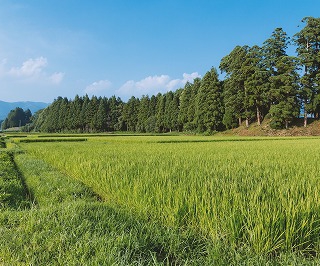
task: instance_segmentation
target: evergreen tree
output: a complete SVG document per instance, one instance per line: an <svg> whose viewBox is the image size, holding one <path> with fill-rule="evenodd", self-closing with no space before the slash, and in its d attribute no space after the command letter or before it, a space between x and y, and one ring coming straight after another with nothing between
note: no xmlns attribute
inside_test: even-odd
<svg viewBox="0 0 320 266"><path fill-rule="evenodd" d="M171 124L170 126L172 130L182 131L182 125L180 125L178 118L179 117L179 113L180 97L182 91L183 90L179 89L173 93L173 98L171 103L170 104L169 109L169 113Z"/></svg>
<svg viewBox="0 0 320 266"><path fill-rule="evenodd" d="M288 128L288 124L296 117L298 117L300 111L298 97L297 98L299 86L298 82L299 78L297 71L297 64L296 60L292 57L288 56L283 56L278 61L276 65L278 72L281 73L271 78L271 83L273 88L272 93L273 102L270 109L270 113L272 117L271 127L276 128L281 128L283 127Z"/></svg>
<svg viewBox="0 0 320 266"><path fill-rule="evenodd" d="M89 132L96 131L96 124L95 117L96 119L96 114L98 111L99 105L99 101L97 97L96 96L92 96L88 106L88 109L86 113L86 118L87 128Z"/></svg>
<svg viewBox="0 0 320 266"><path fill-rule="evenodd" d="M225 111L224 113L222 122L227 129L234 128L241 125L241 121L242 113L243 103L239 101L239 100L244 97L238 97L242 91L239 87L236 86L240 85L236 83L235 80L231 79L232 78L227 78L223 83L223 99ZM237 105L234 104L237 103ZM236 108L238 107L239 109Z"/></svg>
<svg viewBox="0 0 320 266"><path fill-rule="evenodd" d="M218 79L218 75L217 70L213 68L206 73L202 80L200 88L197 99L197 103L196 118L199 132L208 132L220 130L222 129L223 108L222 95L222 87L220 82Z"/></svg>
<svg viewBox="0 0 320 266"><path fill-rule="evenodd" d="M81 132L85 132L88 131L88 123L90 123L90 122L87 117L88 117L87 113L89 113L89 106L90 100L87 94L86 94L83 99L82 109L81 112L80 116L81 126Z"/></svg>
<svg viewBox="0 0 320 266"><path fill-rule="evenodd" d="M81 113L83 101L82 100L78 95L76 95L73 101L70 102L70 106L68 118L68 124L70 129L72 130L81 131Z"/></svg>
<svg viewBox="0 0 320 266"><path fill-rule="evenodd" d="M140 132L146 132L146 128L147 120L150 116L151 114L149 113L150 109L149 110L150 101L149 96L145 96L143 95L140 100L140 102L138 110L138 118L136 130Z"/></svg>
<svg viewBox="0 0 320 266"><path fill-rule="evenodd" d="M166 132L169 131L171 132L173 129L173 124L171 120L172 118L171 112L172 114L172 110L171 108L173 104L172 103L174 96L173 92L171 91L170 91L165 94L165 100L166 98L165 104L164 121L164 127Z"/></svg>
<svg viewBox="0 0 320 266"><path fill-rule="evenodd" d="M138 99L133 96L128 100L128 101L126 105L124 106L123 110L123 114L122 114L124 122L125 122L127 131L136 131L136 127L138 120L138 113L139 99Z"/></svg>
<svg viewBox="0 0 320 266"><path fill-rule="evenodd" d="M262 58L263 58L261 48L257 46L253 46L253 47L249 49L246 56L246 60L244 66L244 71L246 79L244 83L245 89L245 100L247 113L247 117L251 117L254 112L256 112L256 116L257 124L260 126L263 118L268 109L268 105L269 97L268 99L269 86L268 77L269 79L269 74Z"/></svg>
<svg viewBox="0 0 320 266"><path fill-rule="evenodd" d="M69 102L67 98L65 97L66 98L61 98L59 102L58 117L57 123L56 127L58 131L64 131L69 128L68 123L67 125L69 114Z"/></svg>
<svg viewBox="0 0 320 266"><path fill-rule="evenodd" d="M319 97L320 89L320 44L320 18L307 17L302 20L306 24L304 28L294 36L294 41L297 47L296 51L299 57L300 65L304 67L304 73L300 80L301 86L299 94L301 100L302 100L304 112L304 125L306 128L308 114L312 114L318 119L320 115L320 95Z"/></svg>
<svg viewBox="0 0 320 266"><path fill-rule="evenodd" d="M157 100L156 96L152 95L150 99L149 108L149 112L148 110L149 115L145 124L145 128L146 132L155 132L156 130L156 114Z"/></svg>
<svg viewBox="0 0 320 266"><path fill-rule="evenodd" d="M6 119L5 120L3 125L3 129L7 129L8 128L25 126L27 122L28 116L31 114L30 109L27 116L25 112L22 108L18 107L13 110L10 111Z"/></svg>
<svg viewBox="0 0 320 266"><path fill-rule="evenodd" d="M184 129L187 130L195 131L197 129L196 120L196 116L197 100L197 96L200 89L201 83L201 79L199 78L195 78L197 79L194 79L191 89L191 93L190 97L189 104L187 112L187 122L184 126Z"/></svg>
<svg viewBox="0 0 320 266"><path fill-rule="evenodd" d="M164 132L165 132L165 118L166 100L166 95L162 95L161 93L158 93L156 97L157 98L156 115L156 131L161 133Z"/></svg>
<svg viewBox="0 0 320 266"><path fill-rule="evenodd" d="M184 88L181 93L180 98L180 109L178 119L179 124L184 128L185 126L188 122L188 110L191 103L192 91L192 86L194 85L188 82L187 82L184 87Z"/></svg>
<svg viewBox="0 0 320 266"><path fill-rule="evenodd" d="M107 114L106 116L107 110L107 102L106 98L99 98L98 103L99 101L99 106L97 111L94 117L93 122L95 131L102 132L106 130L107 126Z"/></svg>
<svg viewBox="0 0 320 266"><path fill-rule="evenodd" d="M297 96L299 87L298 83L299 77L297 70L298 70L297 59L287 55L286 50L289 44L289 38L282 28L277 28L269 39L264 42L264 55L267 68L268 67L270 75L270 89L269 93L270 111L272 118L271 127L276 128L288 127L289 122L299 115L299 104Z"/></svg>
<svg viewBox="0 0 320 266"><path fill-rule="evenodd" d="M122 102L120 98L115 98L117 97L113 96L108 100L108 111L109 109L108 116L108 127L110 131L113 131L122 126L119 125L119 119L122 114Z"/></svg>
<svg viewBox="0 0 320 266"><path fill-rule="evenodd" d="M232 127L236 122L237 119L240 127L242 122L242 118L246 118L247 126L248 124L248 120L247 116L248 112L247 108L249 107L244 104L247 102L245 98L246 94L245 86L245 82L247 78L244 71L245 63L247 56L249 48L248 46L236 46L230 54L222 58L220 63L220 67L221 71L226 73L226 78L223 86L224 90L223 95L224 100L225 112L223 120L224 121L224 125L228 128Z"/></svg>
<svg viewBox="0 0 320 266"><path fill-rule="evenodd" d="M27 124L31 122L32 115L32 111L31 113L30 109L27 109L25 112L25 124Z"/></svg>

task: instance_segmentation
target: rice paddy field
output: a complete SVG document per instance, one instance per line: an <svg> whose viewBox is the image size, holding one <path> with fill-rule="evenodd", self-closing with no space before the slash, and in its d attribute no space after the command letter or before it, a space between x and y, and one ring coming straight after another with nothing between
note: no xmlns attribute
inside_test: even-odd
<svg viewBox="0 0 320 266"><path fill-rule="evenodd" d="M235 138L204 136L185 136L47 135L43 136L29 135L22 138L15 136L6 139L6 147L0 148L1 161L7 161L7 166L0 165L1 196L6 194L0 201L0 265L308 265L320 265L320 138ZM4 169L8 169L8 164L13 169L17 188L19 197L15 201L3 184L9 184Z"/></svg>

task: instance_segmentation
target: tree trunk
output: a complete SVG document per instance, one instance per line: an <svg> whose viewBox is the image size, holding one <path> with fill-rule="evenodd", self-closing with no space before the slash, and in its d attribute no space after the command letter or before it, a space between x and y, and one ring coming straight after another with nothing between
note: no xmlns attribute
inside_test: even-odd
<svg viewBox="0 0 320 266"><path fill-rule="evenodd" d="M307 114L305 110L304 113L304 127L307 127Z"/></svg>
<svg viewBox="0 0 320 266"><path fill-rule="evenodd" d="M304 127L307 127L307 117L306 104L306 100L304 100Z"/></svg>
<svg viewBox="0 0 320 266"><path fill-rule="evenodd" d="M257 106L256 110L257 108L257 123L259 127L261 124L261 116L259 108Z"/></svg>
<svg viewBox="0 0 320 266"><path fill-rule="evenodd" d="M286 119L285 124L285 128L288 129L288 121Z"/></svg>
<svg viewBox="0 0 320 266"><path fill-rule="evenodd" d="M240 127L242 123L242 121L241 117L238 118L239 124Z"/></svg>
<svg viewBox="0 0 320 266"><path fill-rule="evenodd" d="M246 126L248 129L249 125L249 120L250 119L246 118Z"/></svg>

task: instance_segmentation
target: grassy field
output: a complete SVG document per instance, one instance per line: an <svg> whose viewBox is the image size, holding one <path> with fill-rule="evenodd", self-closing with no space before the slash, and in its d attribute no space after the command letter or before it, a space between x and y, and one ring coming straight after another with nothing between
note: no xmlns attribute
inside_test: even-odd
<svg viewBox="0 0 320 266"><path fill-rule="evenodd" d="M32 207L17 210L7 209L1 213L0 230L8 239L14 239L9 244L4 240L0 240L0 262L12 262L40 264L54 261L58 265L64 261L71 265L83 264L98 265L168 265L315 265L319 264L320 235L320 182L320 138L225 138L194 136L85 136L87 141L75 141L76 135L55 136L52 143L49 136L29 136L22 142L16 137L11 138L7 145L9 150L16 151L15 160L32 200ZM12 218L14 226L7 226ZM67 138L72 138L72 142L66 142Z"/></svg>

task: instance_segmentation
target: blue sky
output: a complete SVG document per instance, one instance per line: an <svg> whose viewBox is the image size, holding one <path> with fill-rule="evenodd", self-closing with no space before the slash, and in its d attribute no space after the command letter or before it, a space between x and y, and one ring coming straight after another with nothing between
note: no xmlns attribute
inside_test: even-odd
<svg viewBox="0 0 320 266"><path fill-rule="evenodd" d="M201 77L212 67L218 68L221 58L229 53L237 45L262 45L276 27L281 27L291 36L300 30L303 25L300 20L306 16L319 17L320 0L210 0L93 0L0 0L0 101L38 101L51 102L59 96L72 98L76 95L119 96L125 101L131 96L150 95L183 87L186 81L191 81L196 77Z"/></svg>

